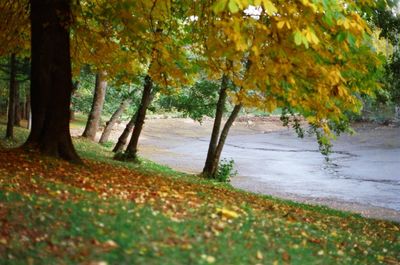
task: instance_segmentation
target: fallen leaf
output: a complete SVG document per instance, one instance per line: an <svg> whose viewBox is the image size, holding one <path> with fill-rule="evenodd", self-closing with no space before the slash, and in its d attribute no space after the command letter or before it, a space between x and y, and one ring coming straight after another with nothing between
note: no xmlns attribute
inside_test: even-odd
<svg viewBox="0 0 400 265"><path fill-rule="evenodd" d="M232 219L240 217L239 216L239 214L233 211L229 210L225 208L217 208L217 213L221 216Z"/></svg>
<svg viewBox="0 0 400 265"><path fill-rule="evenodd" d="M261 251L258 250L256 256L257 259L262 260L263 259L263 255Z"/></svg>

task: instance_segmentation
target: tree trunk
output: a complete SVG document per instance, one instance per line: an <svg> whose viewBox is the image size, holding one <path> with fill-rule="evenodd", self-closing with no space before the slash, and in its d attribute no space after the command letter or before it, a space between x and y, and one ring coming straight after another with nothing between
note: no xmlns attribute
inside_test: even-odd
<svg viewBox="0 0 400 265"><path fill-rule="evenodd" d="M131 160L135 160L137 155L137 148L140 135L143 127L147 109L151 102L153 97L152 95L153 87L153 82L150 76L146 75L144 82L144 86L143 93L140 105L136 117L134 129L129 143L125 152L125 158Z"/></svg>
<svg viewBox="0 0 400 265"><path fill-rule="evenodd" d="M21 119L21 112L20 99L19 82L17 81L15 81L15 101L14 108L15 106L14 115L14 125L20 127Z"/></svg>
<svg viewBox="0 0 400 265"><path fill-rule="evenodd" d="M128 123L125 128L123 132L119 138L117 143L112 151L116 153L123 151L123 149L131 132L132 131L135 124L135 121L138 114L138 110L137 110Z"/></svg>
<svg viewBox="0 0 400 265"><path fill-rule="evenodd" d="M32 128L25 146L38 147L41 153L52 156L58 157L75 162L81 162L81 161L75 150L70 136L69 125L70 106L72 83L69 30L71 19L71 11L70 0L30 0L31 14L31 84L30 88L32 117Z"/></svg>
<svg viewBox="0 0 400 265"><path fill-rule="evenodd" d="M88 119L85 129L82 136L92 140L94 140L98 129L102 110L104 104L107 85L107 81L105 79L107 75L106 71L101 71L96 74L96 81L93 101L91 110Z"/></svg>
<svg viewBox="0 0 400 265"><path fill-rule="evenodd" d="M108 122L107 122L103 132L99 141L99 143L103 143L107 142L111 133L113 127L124 111L127 107L129 105L130 101L129 99L124 99L126 100L122 101L118 108L113 114Z"/></svg>
<svg viewBox="0 0 400 265"><path fill-rule="evenodd" d="M211 176L214 177L217 173L218 168L221 154L227 137L230 129L233 123L237 117L243 105L239 104L234 106L234 108L225 124L220 136L219 139L217 147L215 151L212 163L210 172L206 172Z"/></svg>
<svg viewBox="0 0 400 265"><path fill-rule="evenodd" d="M222 119L226 100L227 96L226 89L227 91L228 79L225 75L222 78L221 85L218 102L217 102L215 118L209 146L206 160L205 165L203 169L203 173L205 176L212 177L211 172L212 174L212 168L218 141L221 124Z"/></svg>
<svg viewBox="0 0 400 265"><path fill-rule="evenodd" d="M17 88L16 85L16 55L12 53L10 60L10 73L9 88L9 92L8 113L8 117L6 133L6 138L12 138L14 137L13 130L15 117L16 93Z"/></svg>
<svg viewBox="0 0 400 265"><path fill-rule="evenodd" d="M26 110L25 117L24 117L27 121L27 128L30 129L31 127L31 123L30 125L31 119L30 121L31 117L31 104L30 100L31 101L29 93L27 93L26 98L25 108Z"/></svg>
<svg viewBox="0 0 400 265"><path fill-rule="evenodd" d="M76 81L74 82L73 83L72 93L71 96L73 97L75 93L79 87L80 83L80 81ZM75 112L73 107L73 103L71 101L70 112L70 121L74 121L75 119Z"/></svg>

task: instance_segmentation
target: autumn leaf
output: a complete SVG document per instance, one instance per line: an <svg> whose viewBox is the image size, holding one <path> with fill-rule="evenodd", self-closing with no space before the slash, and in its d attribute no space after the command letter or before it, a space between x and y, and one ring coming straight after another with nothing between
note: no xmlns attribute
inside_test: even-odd
<svg viewBox="0 0 400 265"><path fill-rule="evenodd" d="M229 210L225 208L217 208L216 210L219 215L230 219L234 219L239 217L239 214L234 211Z"/></svg>

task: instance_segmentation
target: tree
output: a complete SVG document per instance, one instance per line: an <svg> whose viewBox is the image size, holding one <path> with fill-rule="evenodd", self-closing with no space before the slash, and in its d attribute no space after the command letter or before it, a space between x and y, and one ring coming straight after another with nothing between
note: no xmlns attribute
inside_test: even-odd
<svg viewBox="0 0 400 265"><path fill-rule="evenodd" d="M155 85L159 85L160 87L177 86L181 82L188 82L188 78L185 72L186 59L181 35L179 21L182 17L182 8L180 3L165 0L161 1L120 1L119 5L115 5L115 12L118 16L119 20L113 20L116 28L136 29L122 31L118 33L121 42L127 49L136 51L139 59L144 66L143 74L145 75L143 87L142 101L134 118L135 122L134 129L126 151L122 158L129 160L136 160L137 156L138 144L139 139L143 126L147 109L151 102L154 94L153 90ZM123 146L124 136L130 134L125 130L114 150L117 150ZM121 154L117 154L117 158L120 158Z"/></svg>
<svg viewBox="0 0 400 265"><path fill-rule="evenodd" d="M143 126L147 110L152 100L154 94L153 87L153 82L150 76L148 74L144 80L144 87L143 92L142 99L137 112L136 116L134 129L132 135L125 152L125 158L129 160L136 160L137 158L138 145L139 137L141 133Z"/></svg>
<svg viewBox="0 0 400 265"><path fill-rule="evenodd" d="M269 111L279 108L287 110L291 113L304 116L317 133L318 141L325 147L329 147L329 138L333 137L333 132L340 132L348 128L347 112L360 112L361 104L359 97L363 94L371 95L380 88L376 81L380 60L374 52L367 23L362 18L367 6L374 6L374 1L365 1L358 3L348 1L344 4L334 1L310 1L288 2L264 0L256 1L228 0L218 0L211 6L199 8L192 23L194 28L194 40L199 43L199 50L211 78L225 76L238 90L229 93L236 110L241 106L258 108ZM217 124L210 142L209 154L217 154L216 135L220 128ZM215 170L210 170L212 158L208 155L204 172L212 177ZM244 61L251 62L249 66L245 66Z"/></svg>
<svg viewBox="0 0 400 265"><path fill-rule="evenodd" d="M120 117L130 103L132 101L129 99L124 99L120 104L113 114L108 122L106 122L106 125L100 138L99 143L106 143L108 140L111 133L113 127Z"/></svg>
<svg viewBox="0 0 400 265"><path fill-rule="evenodd" d="M81 162L73 146L69 130L70 103L72 88L72 75L71 66L69 29L71 22L71 1L67 0L30 0L31 12L31 86L32 128L29 136L25 144L27 146L37 146L42 153L76 162Z"/></svg>
<svg viewBox="0 0 400 265"><path fill-rule="evenodd" d="M107 84L106 78L107 74L105 71L101 71L96 74L96 78L95 85L93 101L92 106L87 122L85 129L82 136L92 140L94 140L99 126L102 111L105 99Z"/></svg>
<svg viewBox="0 0 400 265"><path fill-rule="evenodd" d="M8 118L6 132L6 138L13 138L14 136L13 130L15 118L15 114L16 96L17 92L16 75L16 55L12 54L10 58L10 76L9 92L8 113Z"/></svg>

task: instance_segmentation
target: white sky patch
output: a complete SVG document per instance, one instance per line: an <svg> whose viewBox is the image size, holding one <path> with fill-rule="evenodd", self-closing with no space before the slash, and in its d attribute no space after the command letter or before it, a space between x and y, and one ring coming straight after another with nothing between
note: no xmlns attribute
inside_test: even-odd
<svg viewBox="0 0 400 265"><path fill-rule="evenodd" d="M262 12L262 8L258 6L258 7L250 5L244 10L244 12L245 14L250 16L256 19L260 19L259 18Z"/></svg>

